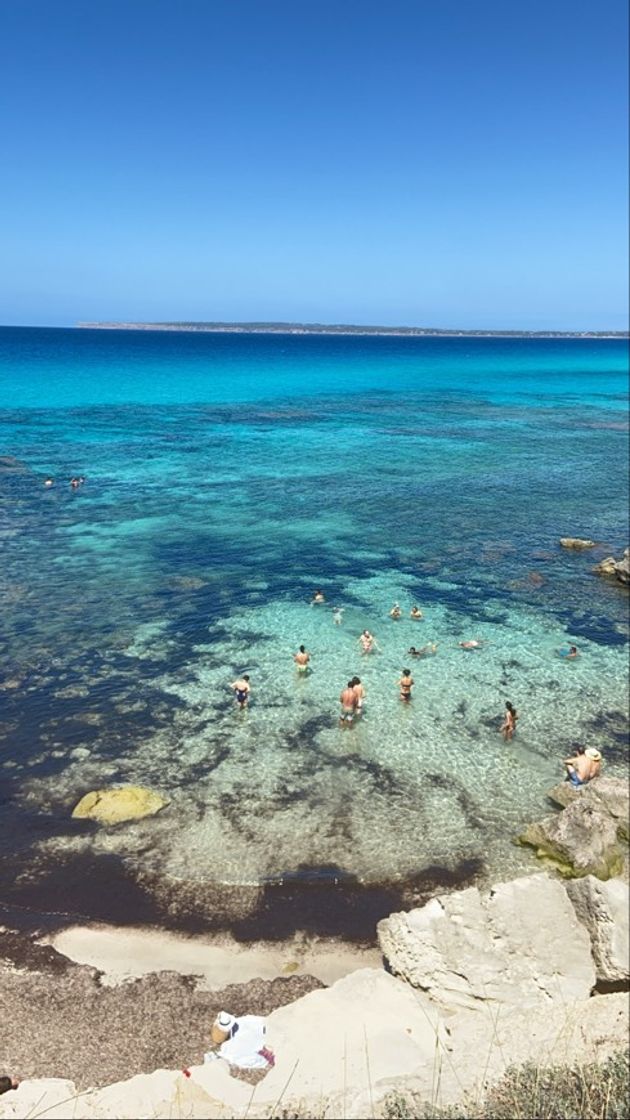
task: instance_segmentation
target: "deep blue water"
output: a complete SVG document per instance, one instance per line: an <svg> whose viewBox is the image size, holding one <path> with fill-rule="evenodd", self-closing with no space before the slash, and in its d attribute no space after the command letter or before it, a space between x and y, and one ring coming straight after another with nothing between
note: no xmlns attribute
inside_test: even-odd
<svg viewBox="0 0 630 1120"><path fill-rule="evenodd" d="M508 874L529 860L510 844L521 823L545 807L544 792L558 774L558 760L575 740L597 741L613 769L621 759L627 723L627 593L591 572L602 555L620 555L628 540L628 349L626 341L367 338L8 329L0 330L0 510L2 629L0 653L0 764L4 778L0 820L9 877L43 883L53 861L71 861L86 850L200 897L205 882L256 882L303 867L333 866L366 880L387 880L436 864L481 859L489 875ZM157 786L173 799L168 811L151 821L114 831L68 834L68 811L85 790L119 780ZM336 701L347 676L361 670L369 688L364 724L347 733L336 726ZM410 710L400 710L395 681L409 644L439 641L438 655L415 664L416 694ZM517 755L495 732L506 697L521 709ZM235 714L227 684L248 667L255 687L250 712ZM303 640L313 653L313 676L296 683L290 655ZM365 665L355 640L365 625L376 633L382 651ZM557 545L564 535L589 536L598 543L592 551L571 554ZM483 653L466 655L456 643L474 635L488 639ZM580 646L579 661L568 666L556 651L569 638ZM325 589L327 606L309 606L314 587ZM387 617L394 599L404 607L400 624ZM413 601L425 611L422 624L407 618ZM345 607L343 626L332 625L332 605ZM88 481L76 492L67 483L78 473Z"/></svg>

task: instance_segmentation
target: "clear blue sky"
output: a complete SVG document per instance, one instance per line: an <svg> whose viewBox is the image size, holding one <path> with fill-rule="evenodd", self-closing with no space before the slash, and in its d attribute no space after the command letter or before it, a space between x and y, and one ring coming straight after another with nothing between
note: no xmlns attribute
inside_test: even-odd
<svg viewBox="0 0 630 1120"><path fill-rule="evenodd" d="M67 325L81 319L269 319L501 328L622 329L627 325L627 15L623 0L200 0L2 0L0 6L0 78L3 112L0 142L1 248L0 323Z"/></svg>

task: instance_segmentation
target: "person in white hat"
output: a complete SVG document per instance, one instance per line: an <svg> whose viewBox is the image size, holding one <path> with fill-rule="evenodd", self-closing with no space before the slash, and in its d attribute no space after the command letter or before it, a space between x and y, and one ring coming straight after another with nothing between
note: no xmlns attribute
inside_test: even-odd
<svg viewBox="0 0 630 1120"><path fill-rule="evenodd" d="M214 1044L219 1045L231 1038L237 1021L233 1015L225 1011L221 1011L217 1016L212 1025L211 1032L211 1037Z"/></svg>
<svg viewBox="0 0 630 1120"><path fill-rule="evenodd" d="M568 779L576 788L584 785L599 775L601 768L601 753L594 748L586 749L582 746L577 746L575 756L564 760L564 765L567 770Z"/></svg>

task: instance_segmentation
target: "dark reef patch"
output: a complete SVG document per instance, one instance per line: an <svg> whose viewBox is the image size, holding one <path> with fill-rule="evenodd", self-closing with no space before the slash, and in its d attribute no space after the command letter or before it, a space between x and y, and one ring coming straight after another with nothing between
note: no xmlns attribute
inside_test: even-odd
<svg viewBox="0 0 630 1120"><path fill-rule="evenodd" d="M149 925L190 932L230 932L238 941L284 940L299 932L312 936L338 938L373 946L377 921L393 912L420 905L441 891L472 885L485 871L481 857L464 858L454 866L431 865L400 881L365 884L337 865L301 865L258 886L229 886L210 882L185 884L150 875L134 876L118 856L82 852L52 858L34 874L28 874L24 864L21 875L7 876L0 894L0 905L32 914L32 919L50 931L67 927L81 920L97 920L120 925Z"/></svg>

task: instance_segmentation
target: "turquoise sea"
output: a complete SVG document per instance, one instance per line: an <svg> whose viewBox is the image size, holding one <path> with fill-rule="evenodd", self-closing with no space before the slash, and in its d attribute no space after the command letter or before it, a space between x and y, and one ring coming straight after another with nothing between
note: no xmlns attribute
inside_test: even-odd
<svg viewBox="0 0 630 1120"><path fill-rule="evenodd" d="M215 924L246 888L286 883L353 884L356 891L506 877L535 867L534 858L512 843L522 824L549 810L544 793L562 775L561 760L578 741L598 746L614 773L627 757L628 591L593 574L596 561L628 545L628 346L626 341L231 335L5 328L0 331L0 511L2 628L0 634L0 902L51 910ZM89 790L121 781L147 785L169 796L170 806L156 818L107 830L70 819L71 807ZM351 730L338 728L338 691L356 673L367 689L365 715ZM244 671L251 675L252 702L246 713L236 710L228 684ZM506 699L520 710L517 737L506 745L498 732ZM401 705L395 681L408 664L416 681L412 704ZM291 657L301 642L312 652L312 674L298 680ZM598 545L588 552L567 552L557 542L564 535L591 537ZM366 626L377 636L379 652L363 657L357 639ZM438 642L437 655L410 662L407 648ZM580 647L579 659L568 663L557 652L568 641ZM483 638L483 649L465 653L458 642ZM315 588L325 591L326 604L310 605ZM396 623L387 614L397 600L404 616ZM344 607L342 626L334 625L332 607ZM413 603L422 607L423 621L408 618ZM73 474L87 479L76 492L68 484Z"/></svg>

